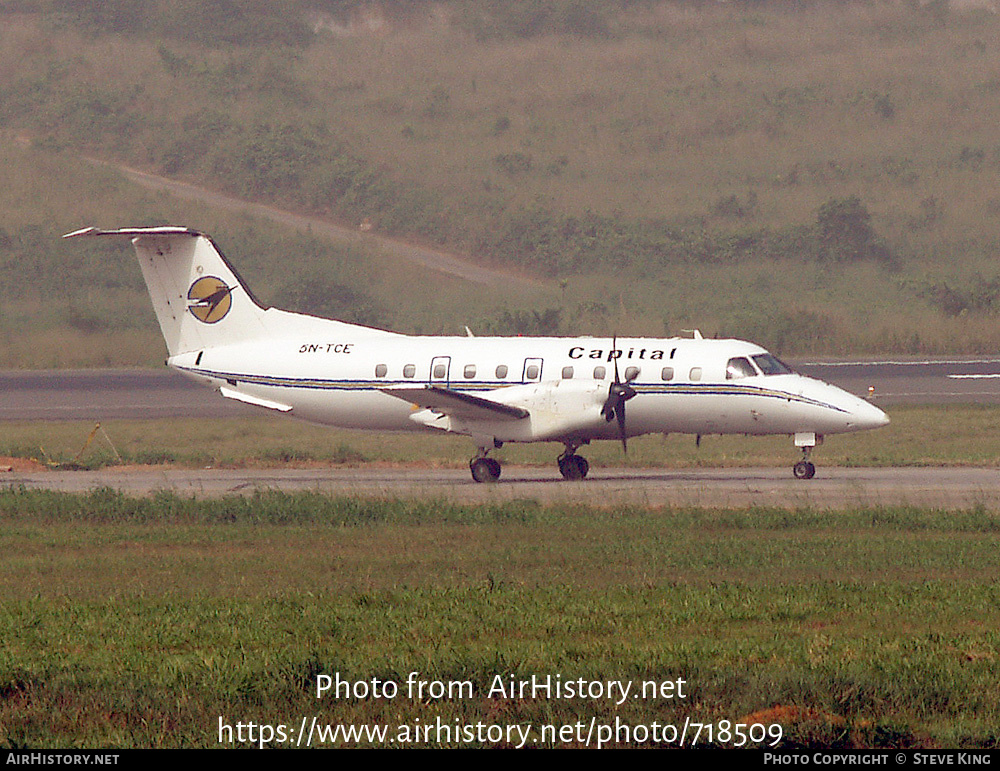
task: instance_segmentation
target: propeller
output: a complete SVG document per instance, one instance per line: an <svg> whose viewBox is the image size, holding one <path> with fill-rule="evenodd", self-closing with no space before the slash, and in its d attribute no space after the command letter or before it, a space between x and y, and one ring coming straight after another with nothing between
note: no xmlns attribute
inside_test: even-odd
<svg viewBox="0 0 1000 771"><path fill-rule="evenodd" d="M635 396L637 392L626 382L622 382L619 374L616 335L613 339L614 373L614 382L610 385L608 396L602 408L601 413L609 423L616 418L623 447L623 451L627 453L625 402Z"/></svg>

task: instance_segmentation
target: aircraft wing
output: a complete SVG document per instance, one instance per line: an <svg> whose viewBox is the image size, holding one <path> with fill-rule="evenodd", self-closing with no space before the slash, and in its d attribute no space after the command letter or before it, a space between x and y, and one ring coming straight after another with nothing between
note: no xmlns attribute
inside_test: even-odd
<svg viewBox="0 0 1000 771"><path fill-rule="evenodd" d="M221 387L219 390L222 396L226 398L257 406L282 412L291 412L294 407L279 402L249 395L228 387Z"/></svg>
<svg viewBox="0 0 1000 771"><path fill-rule="evenodd" d="M404 400L422 408L451 417L469 421L519 420L529 416L529 410L520 407L504 404L485 398L438 386L429 385L421 387L388 387L381 390L385 393Z"/></svg>

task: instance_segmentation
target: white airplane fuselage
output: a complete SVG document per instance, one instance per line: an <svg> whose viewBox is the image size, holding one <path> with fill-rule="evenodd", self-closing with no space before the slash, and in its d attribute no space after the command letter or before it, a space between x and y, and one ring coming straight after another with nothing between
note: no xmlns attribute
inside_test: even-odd
<svg viewBox="0 0 1000 771"><path fill-rule="evenodd" d="M321 323L315 331L269 342L264 350L256 342L220 347L197 353L172 356L169 365L209 386L226 388L226 395L288 406L291 414L312 422L347 428L392 431L425 430L435 424L413 419L420 414L412 404L386 392L398 388L434 386L493 398L504 403L530 404L535 421L499 421L490 430L499 441L561 440L566 438L619 439L619 427L599 415L617 364L622 379L628 380L637 395L628 402L627 436L655 433L722 434L830 434L874 428L888 422L883 412L866 401L826 383L793 373L727 376L727 363L735 357L753 363L753 356L768 354L762 347L740 340L551 338L376 336L346 333L336 326L324 337ZM467 434L486 431L486 426L450 426L441 428Z"/></svg>
<svg viewBox="0 0 1000 771"><path fill-rule="evenodd" d="M168 365L219 391L222 396L325 425L377 431L437 430L471 436L479 449L469 466L476 481L495 481L501 465L487 454L506 442L559 441L567 447L558 464L566 479L586 477L588 464L575 450L595 439L621 440L649 433L792 435L804 458L793 469L799 478L811 478L815 470L807 456L824 435L877 428L889 420L879 408L832 385L796 374L761 347L743 340L690 338L571 338L410 336L266 307L257 301L210 237L182 226L104 230L89 228L69 236L127 236L133 243L168 350Z"/></svg>

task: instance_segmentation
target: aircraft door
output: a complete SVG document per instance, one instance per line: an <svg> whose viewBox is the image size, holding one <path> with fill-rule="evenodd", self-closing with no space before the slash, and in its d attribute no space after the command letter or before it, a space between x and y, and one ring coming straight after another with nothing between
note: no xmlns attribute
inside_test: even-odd
<svg viewBox="0 0 1000 771"><path fill-rule="evenodd" d="M526 358L524 363L523 378L523 382L539 382L542 376L543 362L542 358Z"/></svg>
<svg viewBox="0 0 1000 771"><path fill-rule="evenodd" d="M429 381L433 384L440 384L448 387L450 380L450 371L451 357L447 356L441 356L432 358Z"/></svg>

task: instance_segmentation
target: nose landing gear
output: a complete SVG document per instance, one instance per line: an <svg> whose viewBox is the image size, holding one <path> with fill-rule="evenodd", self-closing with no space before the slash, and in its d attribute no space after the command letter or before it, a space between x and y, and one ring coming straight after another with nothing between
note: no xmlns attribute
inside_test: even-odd
<svg viewBox="0 0 1000 771"><path fill-rule="evenodd" d="M798 479L811 479L815 474L815 465L810 461L803 459L796 463L793 467L793 474Z"/></svg>
<svg viewBox="0 0 1000 771"><path fill-rule="evenodd" d="M805 480L811 479L815 476L816 469L815 465L810 461L811 451L816 445L821 444L823 439L822 435L817 435L813 433L797 433L795 436L795 445L801 448L802 452L802 459L793 466L793 474L795 478Z"/></svg>

